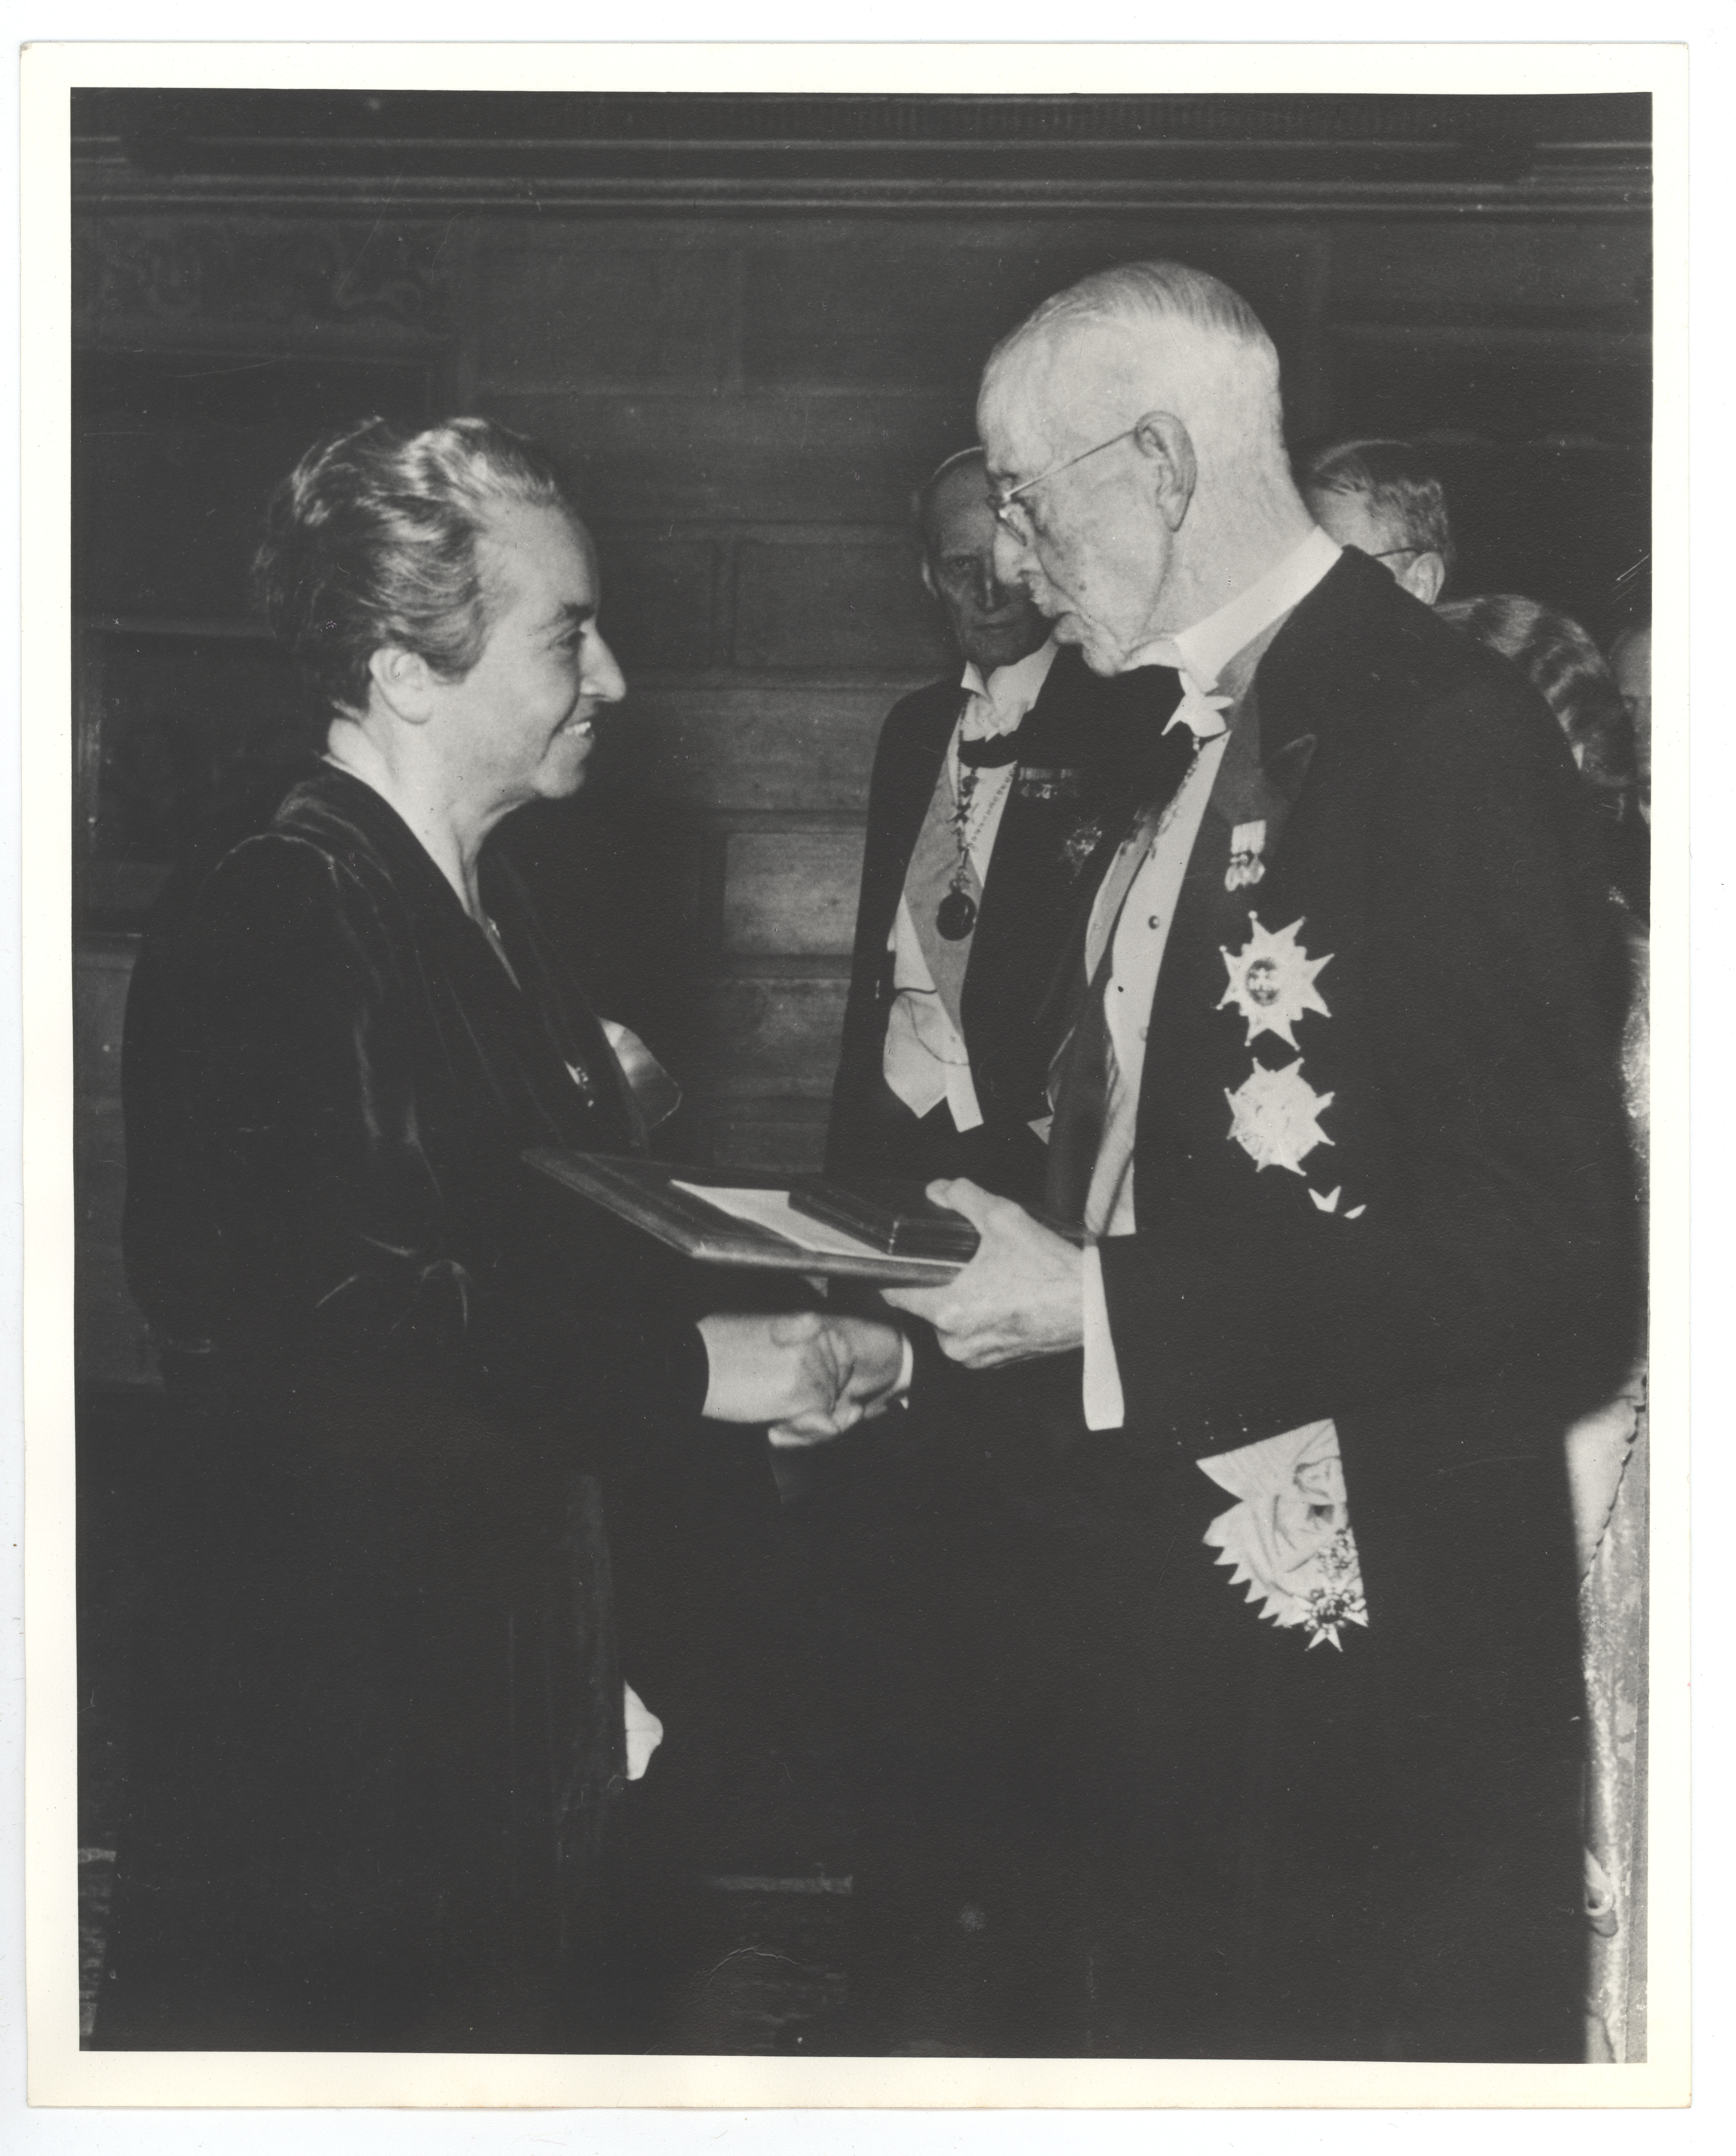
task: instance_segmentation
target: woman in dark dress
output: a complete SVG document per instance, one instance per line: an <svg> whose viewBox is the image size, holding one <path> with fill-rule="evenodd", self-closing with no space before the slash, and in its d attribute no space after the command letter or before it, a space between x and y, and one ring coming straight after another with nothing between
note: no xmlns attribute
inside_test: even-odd
<svg viewBox="0 0 1736 2156"><path fill-rule="evenodd" d="M175 1422L149 1525L157 1579L137 1642L128 1794L96 2042L104 2047L570 2051L608 2041L609 1817L628 1770L602 1492L613 1482L655 1493L701 1460L707 1417L820 1437L871 1412L899 1378L898 1336L862 1321L705 1313L703 1282L677 1258L532 1176L520 1157L532 1144L620 1152L644 1147L644 1125L603 1032L511 871L482 842L514 807L579 787L598 709L624 687L599 629L593 550L540 452L488 422L467 418L408 438L370 421L311 450L276 498L259 568L272 621L332 713L326 758L257 833L177 879L146 933L129 1003L125 1050L128 1279L155 1332Z"/></svg>

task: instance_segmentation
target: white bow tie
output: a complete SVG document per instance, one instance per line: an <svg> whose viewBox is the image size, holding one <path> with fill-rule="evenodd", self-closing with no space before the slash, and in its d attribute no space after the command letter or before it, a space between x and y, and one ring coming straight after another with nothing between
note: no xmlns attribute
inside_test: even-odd
<svg viewBox="0 0 1736 2156"><path fill-rule="evenodd" d="M1198 740L1211 739L1227 730L1220 714L1234 701L1229 695L1210 693L1199 685L1184 668L1179 670L1183 685L1183 698L1163 729L1166 732L1180 722L1189 725Z"/></svg>
<svg viewBox="0 0 1736 2156"><path fill-rule="evenodd" d="M1009 732L1020 722L1028 706L1018 701L1012 701L1002 707L986 690L971 690L962 729L966 738L975 739L989 737Z"/></svg>
<svg viewBox="0 0 1736 2156"><path fill-rule="evenodd" d="M1187 723L1199 739L1212 738L1225 730L1219 714L1233 701L1229 696L1215 693L1192 676L1179 644L1172 639L1160 638L1138 647L1133 657L1135 667L1163 666L1179 674L1184 692L1181 701L1164 727L1166 732L1178 723Z"/></svg>

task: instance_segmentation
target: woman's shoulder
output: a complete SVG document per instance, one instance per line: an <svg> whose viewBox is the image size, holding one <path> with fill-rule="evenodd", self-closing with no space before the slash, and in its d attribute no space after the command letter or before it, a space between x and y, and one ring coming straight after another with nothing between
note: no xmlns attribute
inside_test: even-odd
<svg viewBox="0 0 1736 2156"><path fill-rule="evenodd" d="M237 825L210 829L172 876L155 915L158 928L203 921L214 926L303 920L313 911L375 911L395 879L388 850L368 824L367 790L338 773L316 770L296 781L269 812Z"/></svg>
<svg viewBox="0 0 1736 2156"><path fill-rule="evenodd" d="M353 864L314 834L272 822L189 859L171 878L146 924L141 958L162 966L220 975L233 981L251 975L277 977L319 962L338 947L359 948L378 932L380 901Z"/></svg>
<svg viewBox="0 0 1736 2156"><path fill-rule="evenodd" d="M170 920L204 919L214 926L301 916L311 910L342 904L348 877L344 863L331 850L305 834L271 825L234 839L172 880L162 911Z"/></svg>

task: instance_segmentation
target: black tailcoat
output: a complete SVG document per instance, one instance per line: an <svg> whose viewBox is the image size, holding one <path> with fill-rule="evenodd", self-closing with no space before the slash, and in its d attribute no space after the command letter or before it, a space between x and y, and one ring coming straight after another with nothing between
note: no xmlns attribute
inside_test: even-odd
<svg viewBox="0 0 1736 2156"><path fill-rule="evenodd" d="M1083 1430L1077 1355L999 1373L1009 1426L1046 1389L1014 1476L1027 1507L1052 1522L1067 1587L1038 1717L1076 1825L1037 1951L1071 1981L1079 2044L1110 2051L1510 2059L1579 2056L1580 1684L1564 1430L1628 1365L1638 1311L1636 1200L1618 1083L1621 942L1589 805L1559 727L1515 670L1449 630L1366 559L1350 552L1288 618L1261 662L1191 857L1153 999L1135 1146L1137 1234L1102 1245L1102 1276L1127 1412L1118 1432ZM1328 1417L1336 1424L1369 1620L1333 1645L1263 1621L1201 1536L1234 1500L1199 1471L1199 1458ZM1233 1135L1234 1101L1256 1068L1296 1070L1317 1097L1317 1143L1266 1167ZM1257 925L1322 964L1289 1045L1228 993ZM1230 888L1232 831L1265 821L1264 879Z"/></svg>
<svg viewBox="0 0 1736 2156"><path fill-rule="evenodd" d="M485 858L484 891L518 979L515 987L413 834L370 788L329 767L290 792L270 827L180 880L147 932L129 1001L123 1073L130 1165L125 1233L130 1285L157 1334L176 1419L150 1524L158 1577L137 1648L128 1787L98 2042L108 2046L549 2050L592 2043L604 1903L599 1837L623 1769L619 1685L598 1478L677 1478L701 1447L706 1363L686 1269L521 1167L529 1144L629 1148L638 1141L631 1102L597 1021L508 870Z"/></svg>

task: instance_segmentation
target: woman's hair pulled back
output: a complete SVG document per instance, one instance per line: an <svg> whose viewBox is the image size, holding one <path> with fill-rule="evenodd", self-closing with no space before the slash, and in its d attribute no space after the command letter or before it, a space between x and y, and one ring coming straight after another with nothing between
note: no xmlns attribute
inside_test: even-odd
<svg viewBox="0 0 1736 2156"><path fill-rule="evenodd" d="M255 585L272 631L290 651L311 686L328 706L357 711L367 704L371 655L387 644L419 654L442 679L460 680L480 660L494 616L477 550L490 518L508 506L550 506L573 514L552 465L533 443L484 418L455 418L414 433L371 417L317 442L273 494L254 567Z"/></svg>
<svg viewBox="0 0 1736 2156"><path fill-rule="evenodd" d="M1635 781L1633 730L1618 685L1590 634L1572 618L1531 599L1512 594L1485 594L1449 603L1438 609L1440 618L1508 659L1525 674L1549 706L1570 745L1583 776L1605 806L1614 811Z"/></svg>

